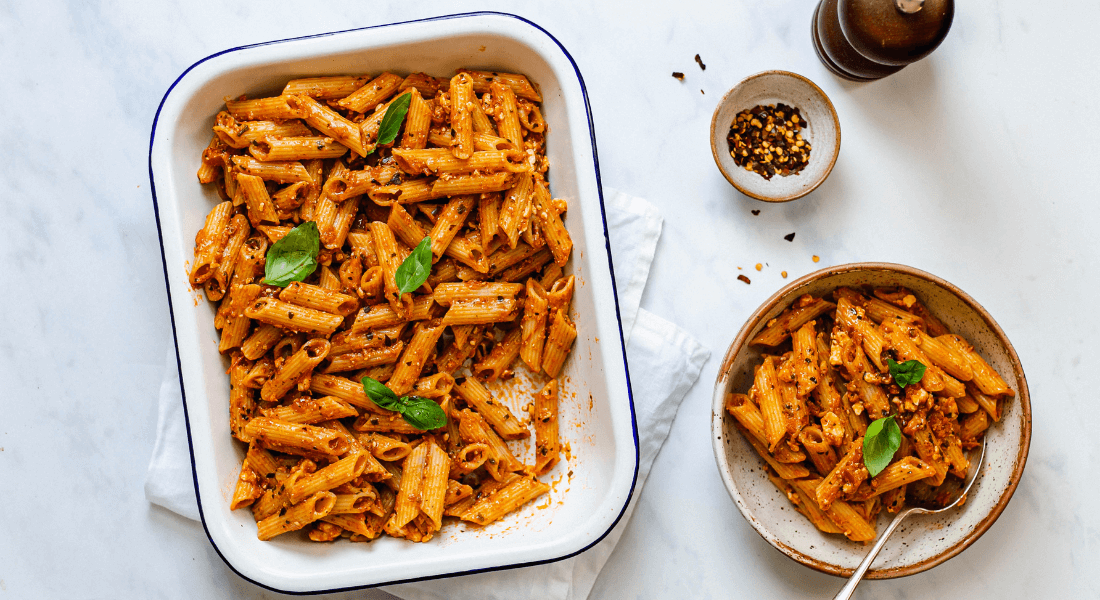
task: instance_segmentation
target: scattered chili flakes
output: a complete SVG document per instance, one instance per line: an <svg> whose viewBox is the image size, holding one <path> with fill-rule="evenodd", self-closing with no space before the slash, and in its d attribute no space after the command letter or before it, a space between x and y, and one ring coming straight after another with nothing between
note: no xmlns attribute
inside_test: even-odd
<svg viewBox="0 0 1100 600"><path fill-rule="evenodd" d="M800 172L808 162L812 146L803 139L800 130L809 124L801 115L798 108L779 103L775 105L760 105L741 111L732 123L727 139L731 156L736 165L757 173L768 180L777 173L786 176Z"/></svg>
<svg viewBox="0 0 1100 600"><path fill-rule="evenodd" d="M793 240L795 237L796 233L792 232L792 233L785 235L783 238L789 242L793 242Z"/></svg>
<svg viewBox="0 0 1100 600"><path fill-rule="evenodd" d="M816 255L813 255L812 257L812 261L815 263L819 262L820 261L820 257Z"/></svg>
<svg viewBox="0 0 1100 600"><path fill-rule="evenodd" d="M684 73L680 72L674 72L673 71L672 76L673 77L680 81L684 81L685 77Z"/></svg>
<svg viewBox="0 0 1100 600"><path fill-rule="evenodd" d="M703 62L699 54L695 54L694 60L700 65L701 70L705 70L706 66Z"/></svg>
<svg viewBox="0 0 1100 600"><path fill-rule="evenodd" d="M759 209L750 210L752 211L750 212L755 216L759 215L761 212Z"/></svg>
<svg viewBox="0 0 1100 600"><path fill-rule="evenodd" d="M751 284L751 282L749 278L743 274L739 274L737 278L738 280L742 281L747 284Z"/></svg>

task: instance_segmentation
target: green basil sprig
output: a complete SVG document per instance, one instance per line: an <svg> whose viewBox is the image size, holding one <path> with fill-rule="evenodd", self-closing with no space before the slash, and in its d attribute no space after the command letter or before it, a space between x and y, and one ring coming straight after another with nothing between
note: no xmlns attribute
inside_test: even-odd
<svg viewBox="0 0 1100 600"><path fill-rule="evenodd" d="M264 284L283 287L294 281L302 281L316 270L320 245L319 232L315 222L311 221L299 225L286 234L283 238L273 244L266 254Z"/></svg>
<svg viewBox="0 0 1100 600"><path fill-rule="evenodd" d="M415 428L423 430L430 430L442 427L447 423L446 415L440 406L430 399L408 395L399 397L389 388L380 382L370 377L363 377L361 381L365 392L370 399L380 407L400 413L405 421Z"/></svg>
<svg viewBox="0 0 1100 600"><path fill-rule="evenodd" d="M395 140L400 127L408 111L411 99L411 92L404 94L393 101L387 108L379 127L378 136L376 146L390 143Z"/></svg>
<svg viewBox="0 0 1100 600"><path fill-rule="evenodd" d="M888 466L901 444L902 433L893 415L877 419L868 426L863 441L863 461L869 473L872 477L877 475Z"/></svg>
<svg viewBox="0 0 1100 600"><path fill-rule="evenodd" d="M414 249L411 253L395 271L395 281L401 295L414 291L425 283L430 273L432 263L431 238L425 237Z"/></svg>
<svg viewBox="0 0 1100 600"><path fill-rule="evenodd" d="M918 360L910 360L900 363L895 362L893 359L888 359L888 365L889 371L896 384L903 389L908 385L920 382L926 370L926 366Z"/></svg>

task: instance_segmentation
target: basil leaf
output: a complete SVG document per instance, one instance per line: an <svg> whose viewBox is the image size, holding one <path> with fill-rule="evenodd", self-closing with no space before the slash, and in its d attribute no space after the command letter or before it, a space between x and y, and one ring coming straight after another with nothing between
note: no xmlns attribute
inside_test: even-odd
<svg viewBox="0 0 1100 600"><path fill-rule="evenodd" d="M365 392L372 402L382 408L389 410L399 410L395 407L400 404L399 399L392 390L380 382L370 377L363 377L361 381Z"/></svg>
<svg viewBox="0 0 1100 600"><path fill-rule="evenodd" d="M414 291L424 284L430 273L432 262L431 243L430 238L425 237L395 271L395 281L401 295Z"/></svg>
<svg viewBox="0 0 1100 600"><path fill-rule="evenodd" d="M902 363L897 363L892 359L888 359L888 365L889 371L895 382L900 387L904 389L907 385L918 383L923 377L927 367L918 360L909 360Z"/></svg>
<svg viewBox="0 0 1100 600"><path fill-rule="evenodd" d="M416 396L403 396L399 398L389 387L370 377L363 377L361 381L366 395L379 407L399 413L407 423L418 429L425 430L436 429L445 425L447 421L446 415L440 406L432 400Z"/></svg>
<svg viewBox="0 0 1100 600"><path fill-rule="evenodd" d="M302 281L316 270L320 243L318 229L315 222L309 221L294 228L281 239L273 244L266 255L264 284L283 287L294 281Z"/></svg>
<svg viewBox="0 0 1100 600"><path fill-rule="evenodd" d="M404 406L400 411L405 421L417 429L430 430L442 427L447 423L446 415L440 406L430 399L414 396L406 396L400 399Z"/></svg>
<svg viewBox="0 0 1100 600"><path fill-rule="evenodd" d="M864 436L863 447L863 461L869 473L872 477L877 475L888 466L901 444L902 434L893 414L876 420L869 425Z"/></svg>
<svg viewBox="0 0 1100 600"><path fill-rule="evenodd" d="M407 113L411 99L411 91L399 97L389 105L380 125L376 145L381 145L390 143L394 141L398 133L400 126L404 119Z"/></svg>

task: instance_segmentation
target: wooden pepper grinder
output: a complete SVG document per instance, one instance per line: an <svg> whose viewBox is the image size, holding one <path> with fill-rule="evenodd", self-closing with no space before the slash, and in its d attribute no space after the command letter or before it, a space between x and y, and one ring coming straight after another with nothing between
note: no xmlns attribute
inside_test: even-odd
<svg viewBox="0 0 1100 600"><path fill-rule="evenodd" d="M836 75L854 81L871 81L885 77L930 54L945 38L951 26L954 13L954 0L820 0L814 15L812 27L814 45L820 60Z"/></svg>

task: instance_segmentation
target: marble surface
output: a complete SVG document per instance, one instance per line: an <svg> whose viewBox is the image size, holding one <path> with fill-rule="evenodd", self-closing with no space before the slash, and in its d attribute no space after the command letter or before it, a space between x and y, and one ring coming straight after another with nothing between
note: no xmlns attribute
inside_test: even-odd
<svg viewBox="0 0 1100 600"><path fill-rule="evenodd" d="M748 314L786 281L824 266L868 259L905 263L937 274L965 289L994 315L1016 346L1029 380L1035 414L1031 454L1019 490L997 523L969 550L929 572L900 580L865 583L857 598L1098 597L1100 583L1088 573L1100 566L1100 487L1093 476L1100 451L1092 426L1100 417L1090 352L1100 328L1088 314L1100 292L1096 168L1100 154L1091 134L1100 103L1100 58L1092 25L1100 16L1096 3L959 2L951 35L932 57L878 83L852 84L835 79L815 59L809 36L811 0L637 2L562 3L466 2L338 3L307 11L301 3L136 2L4 3L0 8L0 70L7 117L0 121L0 206L6 217L0 259L5 266L0 353L0 598L262 598L275 596L236 577L213 551L199 525L147 504L141 491L156 421L156 395L171 334L146 158L151 123L162 94L186 67L210 53L248 43L479 9L517 12L551 31L573 55L588 85L604 184L644 197L659 207L666 222L643 307L684 327L720 356ZM714 357L685 401L626 533L593 591L598 598L830 598L843 582L802 567L768 546L742 519L719 481L709 443L709 405L719 361ZM841 155L830 178L814 194L788 205L765 205L738 194L715 169L707 141L711 112L721 95L744 76L773 67L795 71L819 83L837 107L843 132ZM336 597L388 598L384 591L366 591Z"/></svg>

